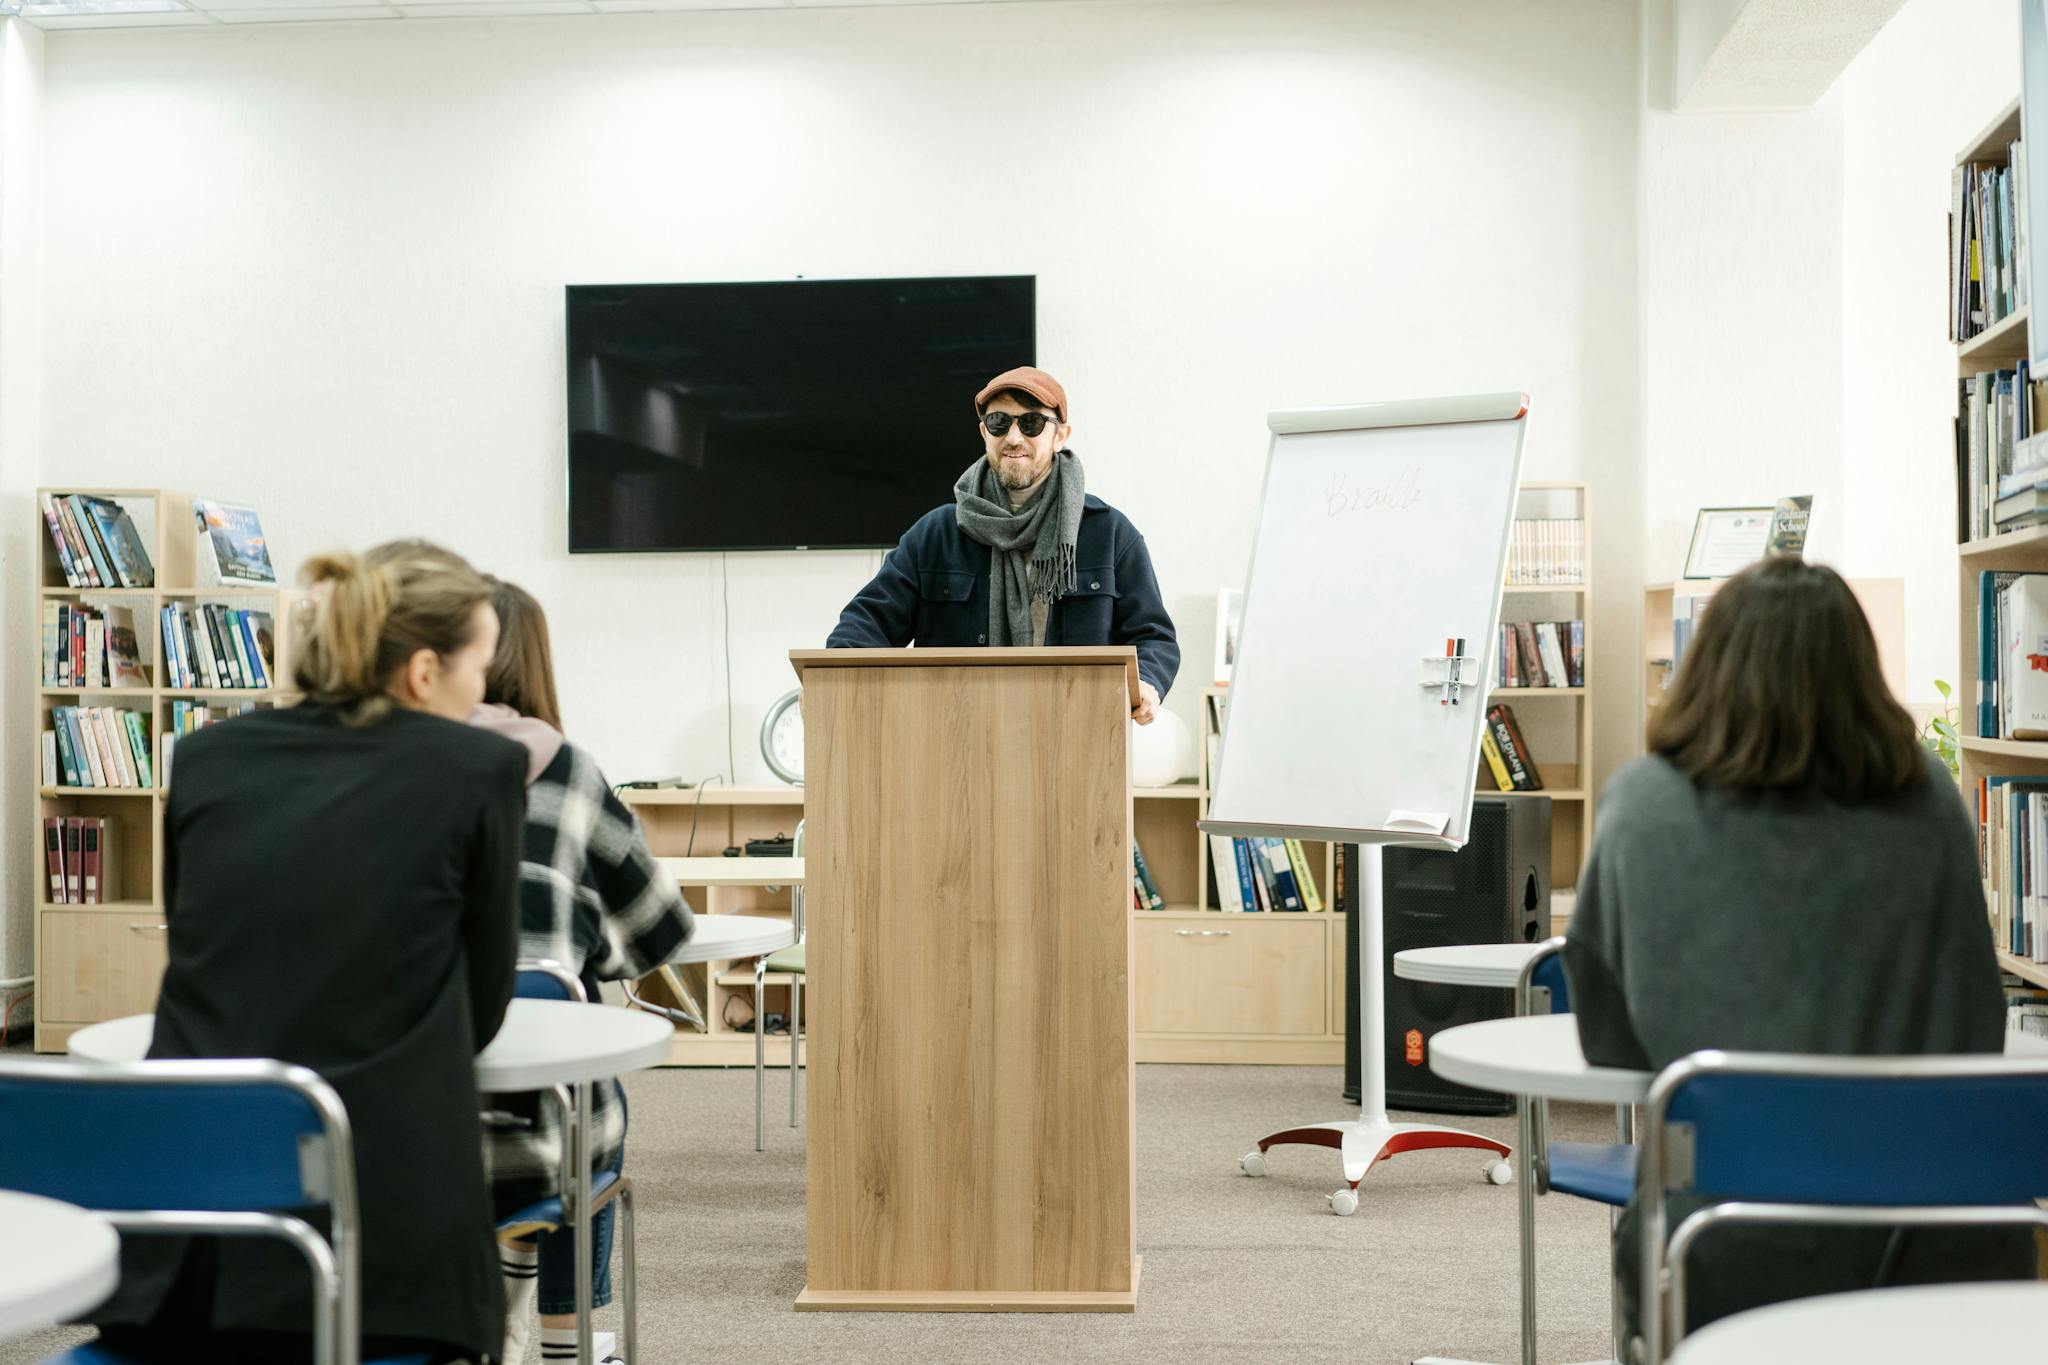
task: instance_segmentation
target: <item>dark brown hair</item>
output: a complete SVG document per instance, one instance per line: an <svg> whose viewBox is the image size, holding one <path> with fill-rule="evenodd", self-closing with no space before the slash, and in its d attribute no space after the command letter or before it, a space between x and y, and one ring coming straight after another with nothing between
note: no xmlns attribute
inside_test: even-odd
<svg viewBox="0 0 2048 1365"><path fill-rule="evenodd" d="M383 717L393 704L387 690L392 676L421 648L445 656L464 648L475 634L475 608L490 599L485 579L461 557L422 540L387 542L359 556L344 552L318 556L305 563L300 574L311 591L296 647L294 670L297 685L310 702L338 706L347 725L367 725Z"/></svg>
<svg viewBox="0 0 2048 1365"><path fill-rule="evenodd" d="M562 728L546 618L541 605L530 593L514 584L490 578L491 600L501 623L497 647L486 674L485 702L508 705L522 715L538 719L561 732Z"/></svg>
<svg viewBox="0 0 2048 1365"><path fill-rule="evenodd" d="M1908 786L1925 768L1911 719L1886 689L1871 628L1848 585L1833 570L1789 556L1773 556L1734 576L1714 594L1647 738L1650 748L1702 783L1737 789L1816 789L1839 799L1875 798Z"/></svg>

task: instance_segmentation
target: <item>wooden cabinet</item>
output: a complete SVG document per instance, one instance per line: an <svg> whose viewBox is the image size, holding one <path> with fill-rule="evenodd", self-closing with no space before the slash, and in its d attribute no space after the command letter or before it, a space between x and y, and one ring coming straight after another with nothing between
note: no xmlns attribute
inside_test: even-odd
<svg viewBox="0 0 2048 1365"><path fill-rule="evenodd" d="M1224 917L1205 915L1140 918L1136 922L1137 1026L1140 1033L1175 1034L1195 1033L1320 1036L1328 1032L1326 916L1305 915Z"/></svg>
<svg viewBox="0 0 2048 1365"><path fill-rule="evenodd" d="M38 1022L68 1034L72 1028L103 1020L153 1011L166 961L165 927L160 911L149 907L136 911L113 911L84 908L39 911Z"/></svg>

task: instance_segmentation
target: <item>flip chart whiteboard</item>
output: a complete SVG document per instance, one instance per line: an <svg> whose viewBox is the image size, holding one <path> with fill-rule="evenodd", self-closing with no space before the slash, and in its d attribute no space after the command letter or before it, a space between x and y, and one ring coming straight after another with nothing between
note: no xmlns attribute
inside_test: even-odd
<svg viewBox="0 0 2048 1365"><path fill-rule="evenodd" d="M1273 413L1267 471L1206 829L1212 833L1461 847L1467 838L1526 426L1527 396L1511 393ZM1443 684L1447 640L1465 644L1455 705Z"/></svg>

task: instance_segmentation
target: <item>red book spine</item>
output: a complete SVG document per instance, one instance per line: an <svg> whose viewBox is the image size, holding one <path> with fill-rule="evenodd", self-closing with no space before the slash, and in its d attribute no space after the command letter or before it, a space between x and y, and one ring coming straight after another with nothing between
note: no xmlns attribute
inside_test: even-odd
<svg viewBox="0 0 2048 1365"><path fill-rule="evenodd" d="M105 821L99 818L86 818L81 820L82 867L84 903L97 904L102 903L101 886L101 847Z"/></svg>
<svg viewBox="0 0 2048 1365"><path fill-rule="evenodd" d="M81 862L81 819L67 816L63 819L64 833L64 856L67 893L67 903L76 904L81 903L82 889Z"/></svg>

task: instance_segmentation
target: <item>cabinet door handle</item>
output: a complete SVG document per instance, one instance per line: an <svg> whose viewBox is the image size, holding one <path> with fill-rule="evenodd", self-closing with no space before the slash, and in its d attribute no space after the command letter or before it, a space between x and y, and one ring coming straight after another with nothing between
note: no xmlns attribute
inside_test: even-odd
<svg viewBox="0 0 2048 1365"><path fill-rule="evenodd" d="M1232 931L1226 930L1193 930L1181 929L1174 932L1181 937L1213 938L1230 937Z"/></svg>
<svg viewBox="0 0 2048 1365"><path fill-rule="evenodd" d="M128 926L132 932L143 933L166 932L169 927L167 923L147 924L138 923Z"/></svg>

